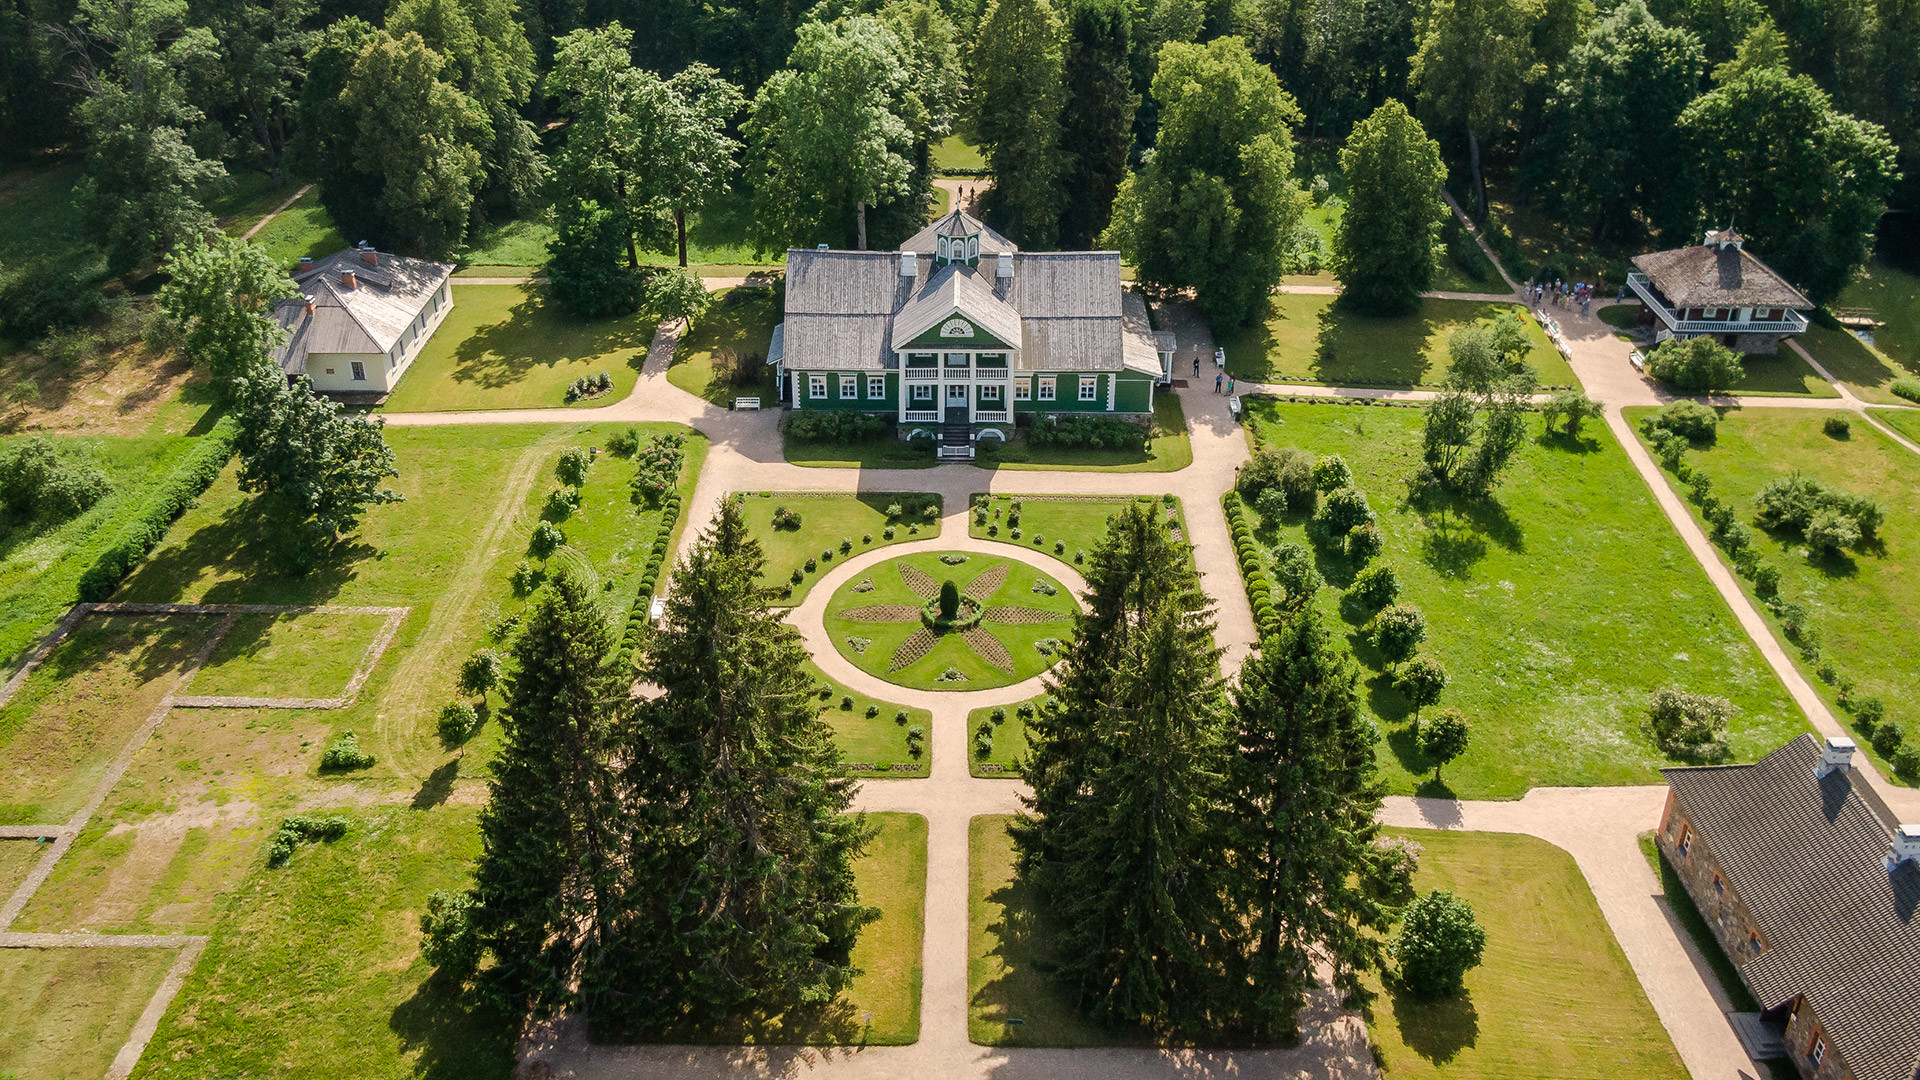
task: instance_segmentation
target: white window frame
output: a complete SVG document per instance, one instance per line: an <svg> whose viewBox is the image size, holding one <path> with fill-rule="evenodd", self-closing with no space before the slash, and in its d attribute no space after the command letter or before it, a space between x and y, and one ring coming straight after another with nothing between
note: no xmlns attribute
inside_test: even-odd
<svg viewBox="0 0 1920 1080"><path fill-rule="evenodd" d="M1081 402L1097 401L1098 392L1098 376L1080 376L1079 380L1077 400Z"/></svg>
<svg viewBox="0 0 1920 1080"><path fill-rule="evenodd" d="M1014 398L1015 402L1031 400L1031 379L1026 376L1021 376L1014 379Z"/></svg>
<svg viewBox="0 0 1920 1080"><path fill-rule="evenodd" d="M1817 1069L1823 1063L1826 1051L1826 1044L1823 1036L1815 1035L1808 1056L1810 1064Z"/></svg>
<svg viewBox="0 0 1920 1080"><path fill-rule="evenodd" d="M997 384L980 384L978 390L981 403L992 402L998 405L1002 399L1002 387Z"/></svg>
<svg viewBox="0 0 1920 1080"><path fill-rule="evenodd" d="M351 381L366 381L366 377L365 365L360 361L349 361Z"/></svg>
<svg viewBox="0 0 1920 1080"><path fill-rule="evenodd" d="M859 386L859 376L851 374L840 374L839 379L839 398L843 400L857 399Z"/></svg>
<svg viewBox="0 0 1920 1080"><path fill-rule="evenodd" d="M808 379L810 399L825 399L827 395L827 377L823 374L809 374Z"/></svg>
<svg viewBox="0 0 1920 1080"><path fill-rule="evenodd" d="M920 403L933 403L935 399L935 384L930 382L914 383L911 388L911 399L916 405Z"/></svg>
<svg viewBox="0 0 1920 1080"><path fill-rule="evenodd" d="M1038 380L1038 386L1037 401L1056 401L1056 379L1052 376L1040 376Z"/></svg>
<svg viewBox="0 0 1920 1080"><path fill-rule="evenodd" d="M883 399L886 395L886 380L884 375L869 375L867 379L867 399Z"/></svg>

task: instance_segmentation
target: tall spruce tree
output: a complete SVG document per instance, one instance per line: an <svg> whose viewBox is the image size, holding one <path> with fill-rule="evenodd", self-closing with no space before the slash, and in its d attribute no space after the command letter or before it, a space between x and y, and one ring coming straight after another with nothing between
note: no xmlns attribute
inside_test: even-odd
<svg viewBox="0 0 1920 1080"><path fill-rule="evenodd" d="M513 662L499 718L503 742L491 765L490 797L480 816L482 851L476 867L471 918L475 933L497 960L497 975L510 997L535 1009L569 1002L573 984L604 943L616 895L615 824L620 814L607 752L611 719L626 690L605 661L614 643L605 615L594 603L592 590L573 574L563 573L535 595L513 650Z"/></svg>
<svg viewBox="0 0 1920 1080"><path fill-rule="evenodd" d="M989 0L977 29L971 54L973 126L996 179L988 200L998 211L1000 229L1025 247L1042 250L1054 248L1058 217L1063 204L1061 126L1064 95L1061 19L1049 0Z"/></svg>
<svg viewBox="0 0 1920 1080"><path fill-rule="evenodd" d="M849 957L859 931L878 914L858 903L851 866L872 835L862 816L849 814L853 784L839 773L831 730L820 718L802 644L754 580L765 562L734 501L729 500L675 573L663 623L648 646L643 675L664 693L633 712L622 742L627 800L626 859L630 875L616 948L593 976L599 1016L621 1030L645 1034L734 1015L747 1006L766 1014L830 1001L856 974Z"/></svg>
<svg viewBox="0 0 1920 1080"><path fill-rule="evenodd" d="M1358 990L1357 972L1377 967L1381 938L1393 912L1372 884L1380 871L1374 818L1382 793L1374 772L1375 727L1361 712L1352 663L1336 649L1316 610L1308 608L1286 623L1242 668L1234 697L1239 746L1230 771L1234 899L1239 917L1252 937L1246 1018L1258 1037L1287 1039L1296 1032L1295 1018L1312 983L1314 962L1331 958L1342 990Z"/></svg>
<svg viewBox="0 0 1920 1080"><path fill-rule="evenodd" d="M1179 1033L1215 1029L1232 1024L1233 987L1242 977L1240 928L1226 908L1223 865L1218 858L1226 744L1222 695L1210 608L1180 545L1171 542L1151 511L1131 506L1114 519L1089 573L1089 610L1075 620L1080 634L1065 655L1051 691L1058 706L1035 730L1034 795L1014 831L1022 867L1059 930L1059 976L1072 989L1084 1014L1107 1025Z"/></svg>
<svg viewBox="0 0 1920 1080"><path fill-rule="evenodd" d="M1061 126L1065 200L1058 234L1062 250L1081 250L1091 247L1110 220L1112 204L1124 175L1132 143L1134 114L1140 100L1130 85L1131 24L1125 0L1076 0L1070 11L1064 66L1066 93Z"/></svg>

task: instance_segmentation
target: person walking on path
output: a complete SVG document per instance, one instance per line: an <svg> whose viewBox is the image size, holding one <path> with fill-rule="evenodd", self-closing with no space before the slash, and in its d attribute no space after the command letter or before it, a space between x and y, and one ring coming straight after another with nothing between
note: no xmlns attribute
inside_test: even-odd
<svg viewBox="0 0 1920 1080"><path fill-rule="evenodd" d="M1235 384L1233 377L1228 377L1226 383L1226 394L1230 397L1234 394Z"/></svg>
<svg viewBox="0 0 1920 1080"><path fill-rule="evenodd" d="M1201 360L1198 347L1196 345L1196 350L1193 361L1193 374L1196 379L1200 375Z"/></svg>
<svg viewBox="0 0 1920 1080"><path fill-rule="evenodd" d="M1214 393L1219 395L1222 391L1222 386L1224 379L1224 374L1217 372Z"/></svg>

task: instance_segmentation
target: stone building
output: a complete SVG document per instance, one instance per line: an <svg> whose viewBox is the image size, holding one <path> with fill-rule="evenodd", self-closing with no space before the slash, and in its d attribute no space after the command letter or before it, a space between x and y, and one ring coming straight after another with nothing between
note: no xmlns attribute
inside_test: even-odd
<svg viewBox="0 0 1920 1080"><path fill-rule="evenodd" d="M1730 348L1747 353L1775 353L1782 338L1806 331L1812 302L1744 247L1744 238L1730 228L1707 233L1702 244L1636 256L1631 260L1637 270L1628 274L1628 285L1643 303L1642 322L1654 324L1656 341L1714 335Z"/></svg>
<svg viewBox="0 0 1920 1080"><path fill-rule="evenodd" d="M317 392L354 399L378 400L396 386L453 306L450 282L453 267L447 264L380 252L363 243L317 260L302 257L293 279L301 295L280 304L274 315L288 337L274 357L288 377L305 374Z"/></svg>
<svg viewBox="0 0 1920 1080"><path fill-rule="evenodd" d="M1752 764L1664 769L1670 792L1656 835L1657 843L1763 1010L1759 1021L1780 1039L1785 1054L1808 1080L1916 1080L1920 1072L1920 825L1899 823L1853 765L1853 741L1800 736Z"/></svg>

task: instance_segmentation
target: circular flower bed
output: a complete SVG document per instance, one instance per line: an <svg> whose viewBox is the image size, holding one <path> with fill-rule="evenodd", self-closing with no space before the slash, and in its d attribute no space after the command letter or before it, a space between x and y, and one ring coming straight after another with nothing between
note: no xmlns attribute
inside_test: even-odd
<svg viewBox="0 0 1920 1080"><path fill-rule="evenodd" d="M985 609L984 605L970 597L962 595L959 599L955 613L952 617L942 616L940 599L937 597L929 601L922 607L921 616L924 625L937 633L963 631L981 623Z"/></svg>

